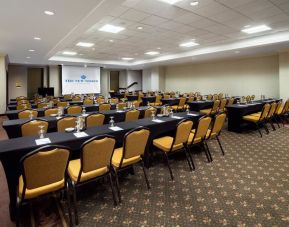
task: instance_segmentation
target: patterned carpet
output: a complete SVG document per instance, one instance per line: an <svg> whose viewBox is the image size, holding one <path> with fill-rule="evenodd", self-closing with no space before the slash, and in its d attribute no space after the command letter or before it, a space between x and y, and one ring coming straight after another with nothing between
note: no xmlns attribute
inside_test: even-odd
<svg viewBox="0 0 289 227"><path fill-rule="evenodd" d="M80 220L80 226L259 226L289 226L289 139L289 129L283 127L261 139L256 132L249 132L241 134L230 133L225 130L221 138L227 155L222 156L216 141L211 141L209 145L214 159L213 163L207 163L204 153L197 153L193 155L196 166L196 171L190 173L186 161L182 155L171 157L170 161L175 178L175 182L171 181L167 167L158 159L148 171L152 188L149 192L146 187L141 168L136 166L134 176L130 175L121 178L121 190L123 203L117 207L113 207L111 192L107 184L95 184L83 187L78 192L78 204Z"/></svg>

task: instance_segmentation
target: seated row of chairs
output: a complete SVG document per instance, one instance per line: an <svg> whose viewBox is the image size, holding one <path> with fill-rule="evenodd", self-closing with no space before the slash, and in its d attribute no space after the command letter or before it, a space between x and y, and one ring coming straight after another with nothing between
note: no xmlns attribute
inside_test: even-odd
<svg viewBox="0 0 289 227"><path fill-rule="evenodd" d="M140 163L143 170L145 180L148 189L150 189L150 184L145 169L143 160L146 153L150 130L144 127L140 127L126 133L123 139L123 146L115 149L116 141L114 137L107 135L98 136L90 139L82 144L79 159L70 160L70 149L64 146L52 145L39 148L24 156L20 161L20 167L21 171L17 188L17 225L21 216L21 210L22 204L27 203L36 198L60 191L66 191L68 209L70 225L72 225L72 217L70 191L73 195L72 199L75 221L78 226L78 216L76 188L84 184L104 178L109 178L109 183L111 188L113 200L115 205L121 202L120 184L118 177L119 172L129 168L134 165ZM162 150L165 155L170 172L172 181L174 178L168 160L168 154L182 150L185 152L190 169L191 170L195 168L190 152L190 147L199 144L204 147L209 162L211 162L212 158L205 141L216 138L221 146L218 136L220 135L222 125L226 116L224 113L216 116L210 130L209 129L212 119L208 117L201 118L196 129L192 131L193 123L190 119L185 119L176 125L176 132L175 137L164 137L153 140L153 145ZM115 194L115 186L117 192ZM224 155L222 147L221 148Z"/></svg>
<svg viewBox="0 0 289 227"><path fill-rule="evenodd" d="M108 177L113 197L114 204L121 202L120 187L117 173L136 164L141 163L148 189L150 189L150 185L147 176L143 161L147 143L150 133L149 129L141 127L128 132L124 137L123 142L123 147L115 148L116 140L114 137L107 135L97 136L85 142L81 147L80 159L70 160L70 148L56 145L45 146L33 151L22 158L20 162L21 172L17 189L17 226L21 216L21 208L23 203L28 202L35 198L59 191L65 190L66 192L70 224L72 227L72 217L70 195L72 190L73 196L73 206L76 226L78 223L78 215L76 201L76 187L80 186L86 183ZM115 192L115 186L116 186L118 197L118 201ZM114 176L116 184L113 181L113 175Z"/></svg>
<svg viewBox="0 0 289 227"><path fill-rule="evenodd" d="M41 126L43 126L44 133L46 133L49 125L47 121L38 119L36 120L32 120L25 123L21 125L21 128L22 136L29 136L38 135L40 125ZM66 117L59 119L57 122L57 128L58 132L64 132L66 128L75 128L76 126L76 122L77 118L75 117ZM105 115L101 114L89 114L85 119L86 123L86 127L90 127L99 126L104 125ZM136 110L133 110L126 112L125 119L126 122L138 120L139 119L140 111ZM144 114L144 118L148 118L151 117L152 113L157 111L153 108L150 108L146 110ZM37 111L32 110L32 114L36 117L37 117ZM29 114L28 117L31 113L24 112L19 112L23 114Z"/></svg>
<svg viewBox="0 0 289 227"><path fill-rule="evenodd" d="M185 153L190 170L196 169L192 158L190 154L190 149L194 146L201 146L204 150L208 160L208 162L213 162L212 157L208 146L206 142L211 139L216 139L218 142L221 149L223 155L224 155L224 151L219 138L220 133L226 118L226 113L220 113L213 118L213 123L211 117L207 116L199 119L196 129L193 129L193 123L191 120L185 119L177 124L176 132L174 137L167 136L153 140L153 145L159 149L163 154L170 173L171 178L173 181L174 177L169 162L168 156L173 153L180 151L182 151Z"/></svg>
<svg viewBox="0 0 289 227"><path fill-rule="evenodd" d="M200 110L200 112L205 114L208 115L213 115L219 112L219 113L226 112L226 106L231 105L234 103L234 98L229 98L231 99L224 99L218 100L220 99L215 100L212 108L204 109Z"/></svg>
<svg viewBox="0 0 289 227"><path fill-rule="evenodd" d="M278 121L281 121L284 125L284 122L289 111L289 99L285 102L284 106L281 100L278 103L274 102L271 104L265 104L261 112L255 113L250 114L243 117L243 120L247 122L254 123L257 128L260 135L262 138L262 133L260 129L262 126L266 130L267 134L269 134L269 130L267 126L268 122L270 124L273 130L276 130L274 123L275 122L277 123L278 127L280 127Z"/></svg>

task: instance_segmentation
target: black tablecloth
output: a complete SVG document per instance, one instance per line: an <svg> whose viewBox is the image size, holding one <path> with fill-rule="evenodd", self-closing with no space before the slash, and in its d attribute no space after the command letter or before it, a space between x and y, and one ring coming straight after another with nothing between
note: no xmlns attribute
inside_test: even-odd
<svg viewBox="0 0 289 227"><path fill-rule="evenodd" d="M23 110L9 110L5 112L5 114L8 118L8 119L12 120L14 119L18 119L18 113L22 111ZM92 105L82 105L82 107L85 107L86 111L89 112L94 112L99 110L99 104L94 104ZM45 110L47 110L47 108L37 108L39 109L34 109L38 111L38 117L43 117L44 115ZM111 104L111 108L113 111L116 107L116 105L115 104ZM64 108L64 112L66 115L67 111L67 107Z"/></svg>
<svg viewBox="0 0 289 227"><path fill-rule="evenodd" d="M143 106L147 106L148 102L153 103L151 102L155 102L156 98L156 96L145 96L147 97L142 97L142 104Z"/></svg>
<svg viewBox="0 0 289 227"><path fill-rule="evenodd" d="M228 130L230 131L237 132L241 132L242 130L242 125L243 121L242 117L253 113L260 112L265 104L267 103L271 103L275 101L277 102L281 100L275 99L269 99L267 100L261 100L255 101L249 104L234 104L226 107L228 111Z"/></svg>
<svg viewBox="0 0 289 227"><path fill-rule="evenodd" d="M138 100L138 95L128 95L126 96L128 101L134 101Z"/></svg>
<svg viewBox="0 0 289 227"><path fill-rule="evenodd" d="M162 99L161 100L163 105L167 105L171 106L174 105L178 105L179 104L179 100L181 99L177 98L170 98L166 99L164 98Z"/></svg>
<svg viewBox="0 0 289 227"><path fill-rule="evenodd" d="M85 132L90 136L83 138L77 138L71 133L65 133L55 132L46 134L46 137L50 139L52 144L64 145L70 147L72 151L72 158L79 158L80 148L83 142L94 136L108 134L116 137L117 141L117 146L121 146L123 137L126 132L139 126L144 126L149 128L151 132L148 147L151 146L152 139L163 135L166 133L171 132L175 129L176 125L181 119L165 117L160 119L165 121L161 123L157 123L148 118L130 122L121 122L116 125L124 129L120 131L113 131L109 129L109 125L88 128ZM9 189L11 217L14 217L15 213L16 197L16 188L19 175L19 160L26 154L39 147L35 142L36 136L32 136L28 137L22 137L8 140L0 141L0 156L5 172ZM195 121L196 121L203 115L196 112L194 116L190 116L185 113L178 113L174 116L188 117ZM146 152L146 162L149 154L149 152Z"/></svg>
<svg viewBox="0 0 289 227"><path fill-rule="evenodd" d="M29 121L31 119L26 118L24 119L20 119L8 120L3 122L3 127L5 130L9 138L14 138L21 137L21 125ZM99 112L105 115L105 117L104 124L108 124L110 120L110 117L113 116L115 122L123 122L125 119L125 115L128 110L123 110L125 111L119 110L118 112L115 110L110 110L101 112ZM48 121L49 125L48 128L48 132L56 132L57 130L57 123L58 119L55 117L47 117L41 116L43 117L38 117L34 119L42 119ZM139 107L138 110L140 110L140 118L143 118L145 110L149 107ZM156 107L157 109L157 113L159 113L161 108L162 107ZM79 116L82 114L71 115L67 115L67 114L64 116ZM87 112L87 114L97 113L93 111L94 112Z"/></svg>
<svg viewBox="0 0 289 227"><path fill-rule="evenodd" d="M196 101L188 102L186 103L190 106L190 110L192 111L196 111L198 112L203 109L212 108L214 103L214 101L209 101L210 100L206 101Z"/></svg>

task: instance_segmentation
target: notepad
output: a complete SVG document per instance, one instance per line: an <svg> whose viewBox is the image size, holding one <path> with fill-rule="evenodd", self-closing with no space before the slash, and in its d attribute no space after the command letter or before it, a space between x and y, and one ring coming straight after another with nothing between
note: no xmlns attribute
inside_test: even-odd
<svg viewBox="0 0 289 227"><path fill-rule="evenodd" d="M120 113L125 112L122 110L119 110L115 112Z"/></svg>
<svg viewBox="0 0 289 227"><path fill-rule="evenodd" d="M36 139L35 141L37 146L38 145L42 145L51 143L51 140L48 138L44 138L42 139Z"/></svg>
<svg viewBox="0 0 289 227"><path fill-rule="evenodd" d="M90 114L82 114L83 117L85 117L89 115Z"/></svg>
<svg viewBox="0 0 289 227"><path fill-rule="evenodd" d="M198 116L198 114L194 114L190 113L186 115L193 116Z"/></svg>
<svg viewBox="0 0 289 227"><path fill-rule="evenodd" d="M173 116L170 118L179 119L183 119L183 117L177 116Z"/></svg>
<svg viewBox="0 0 289 227"><path fill-rule="evenodd" d="M76 132L78 133L73 133L75 137L80 138L88 136L88 134L84 132Z"/></svg>
<svg viewBox="0 0 289 227"><path fill-rule="evenodd" d="M117 126L113 126L115 127L110 127L108 128L114 131L119 131L123 130L123 129Z"/></svg>
<svg viewBox="0 0 289 227"><path fill-rule="evenodd" d="M153 122L160 123L164 122L165 121L158 119L154 119L156 120L152 120Z"/></svg>

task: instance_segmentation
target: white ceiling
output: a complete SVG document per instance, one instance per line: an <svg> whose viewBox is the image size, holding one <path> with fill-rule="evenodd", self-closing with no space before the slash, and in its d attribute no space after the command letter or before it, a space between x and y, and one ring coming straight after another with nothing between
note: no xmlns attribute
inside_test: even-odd
<svg viewBox="0 0 289 227"><path fill-rule="evenodd" d="M48 1L22 0L10 0L1 2L0 15L0 52L7 53L12 63L55 64L62 62L89 63L101 65L125 67L143 67L154 64L167 64L194 61L226 57L277 52L281 49L289 47L289 0L199 0L199 5L195 6L189 4L194 0L184 0L174 5L170 5L157 0L52 0ZM273 27L271 31L250 35L241 32L245 25L259 25L264 24ZM101 26L107 23L124 27L125 30L117 34L108 33L97 31ZM201 45L195 47L187 48L181 48L178 44L192 40L193 39ZM95 43L94 48L86 48L74 46L78 41ZM63 56L62 51L76 51L78 55L71 57ZM148 51L160 51L160 56L148 56L143 53ZM43 13L44 9L56 12L54 16L48 16ZM131 57L135 59L130 62L123 61L121 57ZM40 41L33 40L34 36L42 37ZM28 49L35 49L35 52L29 52ZM144 29L138 30L139 25Z"/></svg>

